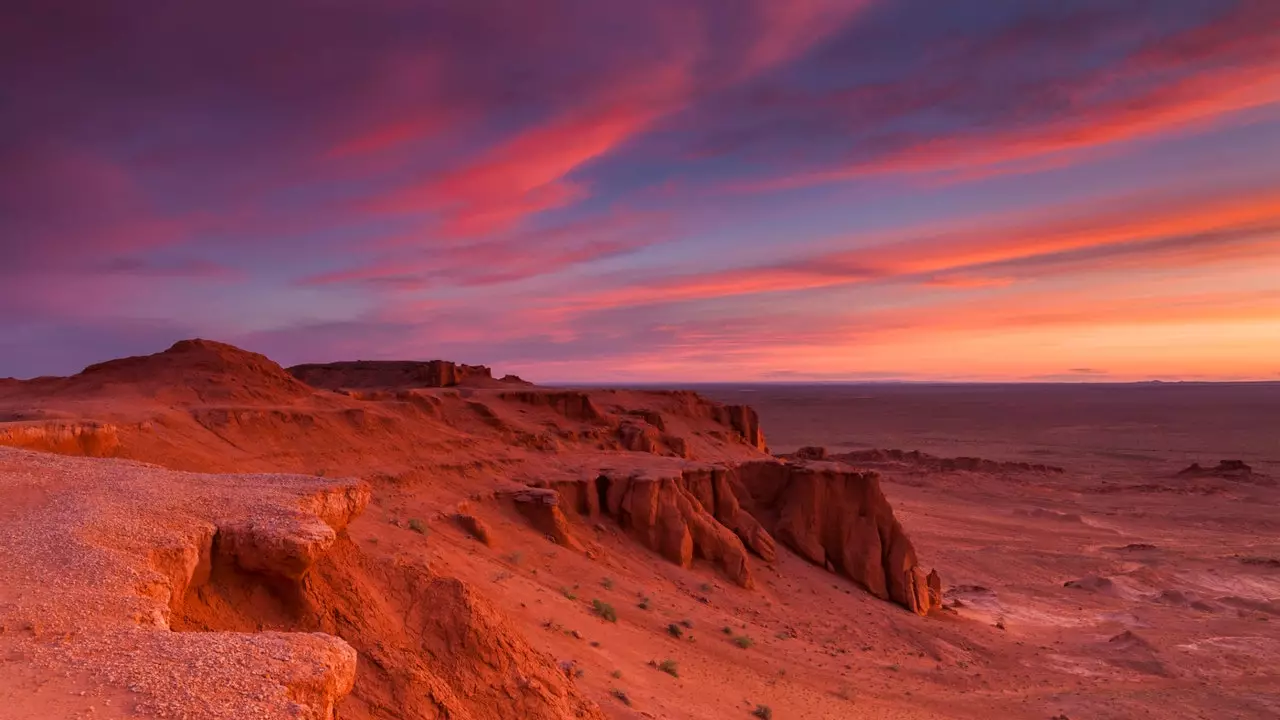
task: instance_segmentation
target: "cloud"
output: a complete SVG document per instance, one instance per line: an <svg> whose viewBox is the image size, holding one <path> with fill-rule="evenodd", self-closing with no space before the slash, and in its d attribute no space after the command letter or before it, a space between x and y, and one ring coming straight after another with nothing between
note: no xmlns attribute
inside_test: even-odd
<svg viewBox="0 0 1280 720"><path fill-rule="evenodd" d="M992 0L977 14L922 0L547 2L252 2L186 3L16 0L0 28L0 82L20 110L0 116L0 336L16 328L85 362L176 328L257 342L289 359L410 353L520 363L547 370L675 375L694 367L760 377L802 357L854 359L853 343L897 342L912 332L974 333L988 317L995 329L1107 327L1116 316L1164 327L1157 307L1139 299L1117 312L1075 298L1125 275L1177 279L1159 293L1164 307L1210 322L1267 317L1275 308L1266 296L1206 297L1199 278L1275 261L1280 201L1263 152L1224 154L1210 177L1186 173L1178 196L1133 190L1154 178L1142 163L1201 142L1240 147L1232 122L1280 98L1280 8L1267 0L1063 4ZM1102 151L1136 178L1106 203L1080 203L1078 189L1109 178L1090 163ZM1063 180L1024 188L1001 182L1009 171ZM102 327L77 348L67 333L89 326ZM1155 146L1187 128L1213 132ZM1116 369L1107 357L1068 362ZM848 186L795 191L854 178Z"/></svg>
<svg viewBox="0 0 1280 720"><path fill-rule="evenodd" d="M1119 209L1093 208L1082 218L1076 209L1061 209L1054 216L1012 225L915 236L908 234L885 238L849 238L861 248L785 259L776 264L660 278L652 282L602 290L571 301L587 306L671 303L760 294L824 289L872 282L915 281L930 285L992 287L1049 273L1084 273L1130 266L1198 267L1217 260L1273 257L1280 253L1280 196L1270 191L1213 198L1165 198Z"/></svg>
<svg viewBox="0 0 1280 720"><path fill-rule="evenodd" d="M741 162L725 187L756 192L796 188L897 173L952 173L960 180L989 173L1022 172L1080 162L1091 152L1130 141L1160 137L1176 131L1224 122L1242 111L1280 102L1280 5L1261 0L1226 3L1195 3L1158 17L1139 4L1092 7L1024 5L989 27L935 38L928 22L903 22L911 6L924 11L923 3L903 3L891 35L877 21L852 26L844 38L797 68L794 75L768 78L701 110L691 156L699 158L738 158L748 160L749 175L743 178ZM840 73L851 64L871 63L876 53L891 54L877 34L916 52L915 58L881 64L890 70ZM821 82L797 82L800 71Z"/></svg>

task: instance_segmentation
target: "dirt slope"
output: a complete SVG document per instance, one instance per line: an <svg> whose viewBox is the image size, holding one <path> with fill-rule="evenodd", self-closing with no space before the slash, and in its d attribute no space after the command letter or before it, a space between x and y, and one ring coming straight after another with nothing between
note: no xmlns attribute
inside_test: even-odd
<svg viewBox="0 0 1280 720"><path fill-rule="evenodd" d="M240 696L266 698L253 710L264 717L371 718L627 717L641 708L612 670L585 681L586 660L545 637L558 621L528 617L544 599L493 585L518 574L540 587L577 585L578 570L523 568L518 554L555 549L573 563L626 565L706 588L690 614L705 614L720 605L706 595L724 579L748 606L775 602L776 577L833 571L853 581L841 591L900 623L913 616L863 593L868 591L922 614L941 604L937 587L930 595L910 544L871 475L833 465L809 477L804 462L772 459L754 410L714 403L692 393L543 389L468 368L464 374L434 366L341 364L288 372L260 355L196 339L155 355L102 363L69 378L48 378L0 386L0 444L58 455L8 450L0 481L36 499L15 511L34 537L52 519L43 503L75 503L94 518L92 539L71 546L70 557L93 557L105 547L128 546L107 576L160 574L142 593L152 604L136 610L138 586L124 582L97 590L60 595L69 608L87 608L94 621L44 606L15 606L12 625L39 629L3 638L52 669L92 659L112 670L83 679L101 697L129 689L114 711L179 715L198 706L208 717L233 716ZM328 659L296 678L257 675L249 685L228 678L268 641L282 659L300 651ZM52 585L85 586L87 574L74 562L53 568L53 545L13 547L53 580L34 584L30 573L12 578L22 598ZM202 674L200 643L232 643L187 692L172 682L185 673ZM663 627L645 631L626 619L605 629L639 634L634 649L664 638L692 643ZM623 605L666 606L667 601L592 600L586 611L600 617L632 614ZM153 659L137 668L99 642L107 637ZM863 488L823 510L826 484ZM481 524L489 541L482 559L469 543ZM677 702L657 714L708 716L694 704L679 711ZM169 679L153 685L123 682L143 672ZM686 692L647 698L642 703L660 709ZM866 530L842 530L843 517L867 519ZM72 534L91 521L59 516ZM51 646L45 627L76 640ZM807 549L813 541L829 549L819 556ZM163 538L139 527L171 528ZM303 475L244 476L245 471ZM453 518L470 517L469 534ZM793 547L814 566L790 556ZM39 702L23 711L39 717Z"/></svg>

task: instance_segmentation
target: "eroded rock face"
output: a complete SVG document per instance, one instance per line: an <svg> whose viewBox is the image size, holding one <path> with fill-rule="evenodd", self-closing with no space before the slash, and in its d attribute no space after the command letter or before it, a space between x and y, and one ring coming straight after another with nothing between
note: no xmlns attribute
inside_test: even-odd
<svg viewBox="0 0 1280 720"><path fill-rule="evenodd" d="M410 361L359 361L296 365L287 369L296 378L310 386L332 390L347 389L428 388L454 387L468 380L492 380L492 372L487 366L469 365L440 360L422 362ZM524 382L515 377L515 382Z"/></svg>
<svg viewBox="0 0 1280 720"><path fill-rule="evenodd" d="M601 509L631 531L640 541L682 567L691 567L695 555L718 565L727 577L742 587L750 588L754 585L746 550L741 539L714 515L716 505L709 493L698 493L686 477L682 474L668 477L637 476L609 480L606 504Z"/></svg>
<svg viewBox="0 0 1280 720"><path fill-rule="evenodd" d="M561 496L555 490L529 487L517 489L502 493L513 502L517 510L530 521L535 528L561 546L575 550L582 550L582 546L577 540L570 529L568 521L561 509Z"/></svg>
<svg viewBox="0 0 1280 720"><path fill-rule="evenodd" d="M252 518L230 520L220 525L215 539L216 551L244 570L294 580L300 579L332 546L339 532L368 505L371 492L366 483L352 483L333 488L306 498L300 504L307 510L294 513L264 513Z"/></svg>
<svg viewBox="0 0 1280 720"><path fill-rule="evenodd" d="M715 420L730 427L740 433L746 443L764 452L768 452L767 444L760 423L758 415L754 409L746 405L718 405L713 408L712 415Z"/></svg>
<svg viewBox="0 0 1280 720"><path fill-rule="evenodd" d="M120 443L118 430L114 425L94 422L74 423L55 421L51 422L0 422L0 445L71 455L81 455L95 457L113 457L120 453Z"/></svg>
<svg viewBox="0 0 1280 720"><path fill-rule="evenodd" d="M505 401L549 408L569 419L578 421L597 422L604 419L604 415L595 405L587 393L576 391L525 390L501 393L499 397Z"/></svg>
<svg viewBox="0 0 1280 720"><path fill-rule="evenodd" d="M878 475L873 472L859 472L838 463L810 461L786 463L769 462L747 463L737 469L742 501L777 539L818 566L828 566L858 583L876 596L893 601L921 615L940 605L940 577L934 581L939 593L930 593L930 582L918 562L914 548L880 488Z"/></svg>
<svg viewBox="0 0 1280 720"><path fill-rule="evenodd" d="M1036 463L1001 461L966 456L950 458L941 457L918 451L906 451L898 449L869 449L829 455L824 448L802 448L789 457L804 460L820 460L827 459L860 466L907 465L942 472L964 471L996 474L1006 472L1060 474L1066 471L1060 467Z"/></svg>
<svg viewBox="0 0 1280 720"><path fill-rule="evenodd" d="M646 546L682 567L690 567L696 557L715 563L727 577L743 587L753 587L750 553L769 563L776 559L776 539L814 564L850 578L872 593L922 615L941 605L941 579L936 571L927 574L919 565L916 552L880 488L878 475L830 462L787 462L768 460L733 466L691 465L678 472L603 470L599 476L541 483L546 486L516 491L517 506L545 534L571 537L567 517L561 510L587 517L610 516Z"/></svg>

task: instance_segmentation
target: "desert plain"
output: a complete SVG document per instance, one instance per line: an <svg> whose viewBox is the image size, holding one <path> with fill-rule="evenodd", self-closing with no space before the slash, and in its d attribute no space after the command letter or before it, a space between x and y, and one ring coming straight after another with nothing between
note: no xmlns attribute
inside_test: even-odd
<svg viewBox="0 0 1280 720"><path fill-rule="evenodd" d="M350 363L283 368L264 356L211 341L185 341L154 355L102 363L72 377L0 381L0 718L290 718L362 720L376 718L1271 718L1280 716L1280 384L779 385L620 389L549 387L455 363Z"/></svg>

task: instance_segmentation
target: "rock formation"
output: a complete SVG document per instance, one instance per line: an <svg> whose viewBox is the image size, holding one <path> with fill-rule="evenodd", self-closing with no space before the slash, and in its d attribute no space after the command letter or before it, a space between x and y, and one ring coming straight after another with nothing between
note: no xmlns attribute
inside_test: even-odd
<svg viewBox="0 0 1280 720"><path fill-rule="evenodd" d="M830 462L787 462L770 460L731 465L692 465L676 472L603 468L598 475L538 483L541 487L513 490L518 508L539 530L572 547L560 538L573 538L563 507L584 517L610 516L642 543L682 567L690 567L695 557L713 562L729 579L746 588L753 585L748 550L769 563L776 558L775 538L814 564L847 576L873 594L922 615L941 606L941 579L936 571L926 574L919 563L913 546L880 488L878 475Z"/></svg>
<svg viewBox="0 0 1280 720"><path fill-rule="evenodd" d="M560 508L561 502L560 494L552 490L537 488L518 488L503 494L513 502L517 510L528 519L533 527L559 545L576 550L581 550L582 546L573 535L566 517Z"/></svg>
<svg viewBox="0 0 1280 720"><path fill-rule="evenodd" d="M388 389L453 387L468 381L493 380L491 370L485 366L463 364L440 360L426 361L355 361L320 364L302 364L288 368L288 372L301 381L313 387L335 390L350 389ZM513 376L507 376L501 382L523 382Z"/></svg>
<svg viewBox="0 0 1280 720"><path fill-rule="evenodd" d="M604 416L587 393L578 391L538 390L500 392L499 398L506 401L541 407L547 407L568 419L573 420L592 422L603 420Z"/></svg>
<svg viewBox="0 0 1280 720"><path fill-rule="evenodd" d="M854 451L843 453L829 453L826 448L809 446L801 448L794 453L781 456L801 460L832 460L854 465L868 466L887 465L908 465L941 472L961 471L990 473L1011 472L1033 472L1057 474L1064 473L1064 468L1037 463L998 461L975 457L944 458L917 451L906 451L898 449L874 449Z"/></svg>
<svg viewBox="0 0 1280 720"><path fill-rule="evenodd" d="M930 592L930 579L919 566L915 551L880 488L878 475L873 472L859 472L839 463L811 461L783 463L769 462L747 463L738 469L741 502L781 542L818 566L828 566L858 583L875 595L895 602L921 615L942 604L940 592ZM931 585L940 587L940 579L935 577Z"/></svg>
<svg viewBox="0 0 1280 720"><path fill-rule="evenodd" d="M464 582L435 574L421 564L365 554L346 536L345 527L370 501L367 483L293 475L221 475L182 473L126 461L65 457L0 447L0 496L30 499L11 509L0 537L0 587L14 591L0 607L0 628L28 628L73 641L24 646L50 672L102 673L102 680L127 686L140 714L216 718L270 717L335 720L340 700L343 716L369 719L602 718L600 710ZM22 638L0 630L0 650L8 655Z"/></svg>
<svg viewBox="0 0 1280 720"><path fill-rule="evenodd" d="M1178 472L1178 477L1201 478L1216 478L1244 482L1267 483L1269 479L1265 476L1255 472L1251 466L1240 460L1222 460L1216 466L1207 468L1195 463Z"/></svg>

